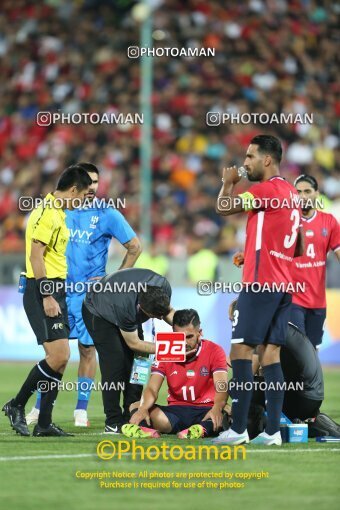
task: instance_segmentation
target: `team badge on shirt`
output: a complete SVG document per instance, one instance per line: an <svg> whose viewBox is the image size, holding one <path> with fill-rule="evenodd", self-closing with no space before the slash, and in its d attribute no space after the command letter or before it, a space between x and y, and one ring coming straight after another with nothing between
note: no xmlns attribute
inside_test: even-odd
<svg viewBox="0 0 340 510"><path fill-rule="evenodd" d="M306 237L312 237L314 236L314 232L311 230L307 230L306 233Z"/></svg>
<svg viewBox="0 0 340 510"><path fill-rule="evenodd" d="M187 373L187 377L194 377L195 375L195 374L194 370L188 370Z"/></svg>
<svg viewBox="0 0 340 510"><path fill-rule="evenodd" d="M97 216L92 216L91 219L90 228L95 229L99 220L99 217Z"/></svg>
<svg viewBox="0 0 340 510"><path fill-rule="evenodd" d="M327 237L328 233L328 232L327 228L322 228L321 233L321 234L323 237Z"/></svg>
<svg viewBox="0 0 340 510"><path fill-rule="evenodd" d="M200 375L203 376L209 376L209 371L207 367L206 366L202 366L200 369Z"/></svg>

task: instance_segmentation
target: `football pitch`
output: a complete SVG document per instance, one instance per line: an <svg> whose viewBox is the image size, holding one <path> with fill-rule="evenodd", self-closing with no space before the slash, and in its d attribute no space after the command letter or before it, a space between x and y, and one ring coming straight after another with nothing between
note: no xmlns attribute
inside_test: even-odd
<svg viewBox="0 0 340 510"><path fill-rule="evenodd" d="M26 510L41 507L59 510L65 508L85 510L117 509L122 510L138 509L165 510L180 508L189 510L235 508L254 510L261 509L304 509L313 504L318 509L332 510L340 507L340 444L323 444L310 440L308 444L295 445L287 444L280 447L246 446L246 460L183 460L177 461L132 459L130 454L123 455L121 459L102 460L97 456L96 449L99 442L105 440L130 441L122 436L102 436L104 422L100 392L93 392L89 408L90 429L81 429L73 427L73 412L76 396L74 392L63 391L59 395L52 419L65 430L76 433L74 438L49 438L19 437L10 428L8 420L1 412L0 423L0 471L2 508ZM0 406L16 393L32 364L28 363L4 363L0 363ZM325 402L322 410L339 422L340 418L339 390L340 386L340 369L325 369ZM122 484L135 481L139 488L108 488L108 482L118 481ZM111 478L94 479L79 478L87 473L105 473L111 473ZM76 381L76 365L69 365L64 380ZM181 441L169 436L162 436L167 445L188 445L188 441ZM138 445L160 445L163 440L137 440ZM134 473L135 479L113 477L115 472ZM189 443L195 446L204 442L198 440ZM27 413L33 404L33 397L27 407ZM158 483L165 483L164 488L156 488ZM158 476L163 473L167 473L165 479ZM256 476L248 480L243 476Z"/></svg>

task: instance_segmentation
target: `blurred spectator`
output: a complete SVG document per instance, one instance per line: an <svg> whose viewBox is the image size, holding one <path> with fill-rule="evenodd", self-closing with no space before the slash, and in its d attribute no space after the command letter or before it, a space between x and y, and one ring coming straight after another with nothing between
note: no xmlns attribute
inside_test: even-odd
<svg viewBox="0 0 340 510"><path fill-rule="evenodd" d="M197 237L195 237L190 240L189 249L189 255L187 263L187 271L189 282L196 284L199 280L210 281L214 281L217 279L218 257L212 249L205 247L208 243L208 239Z"/></svg>
<svg viewBox="0 0 340 510"><path fill-rule="evenodd" d="M201 239L202 250L191 256L190 267L195 266L207 247L210 254L230 254L243 246L245 217L221 219L214 212L214 204L219 189L222 167L231 164L242 165L249 139L261 132L270 133L280 137L286 149L281 171L290 181L306 170L319 180L321 190L331 201L330 212L340 217L339 143L338 120L340 112L338 77L338 4L324 1L252 0L241 2L194 0L158 0L153 2L154 46L159 47L215 47L216 54L214 58L155 57L153 74L152 233L155 246L162 244L162 256L186 258L193 235ZM106 0L43 0L39 2L2 0L0 10L0 62L2 79L0 85L0 250L7 251L23 251L25 212L17 209L18 196L38 197L53 189L58 175L68 165L80 160L94 162L101 170L100 196L126 198L127 207L123 214L138 232L140 217L139 153L140 129L138 125L85 124L38 126L35 119L38 111L73 113L90 112L139 112L140 68L138 59L127 59L127 47L139 44L139 23L131 15L132 1L117 2ZM274 113L313 114L314 124L228 124L207 127L205 120L208 111L235 113ZM155 256L150 252L150 263L155 264ZM166 270L165 258L160 264Z"/></svg>

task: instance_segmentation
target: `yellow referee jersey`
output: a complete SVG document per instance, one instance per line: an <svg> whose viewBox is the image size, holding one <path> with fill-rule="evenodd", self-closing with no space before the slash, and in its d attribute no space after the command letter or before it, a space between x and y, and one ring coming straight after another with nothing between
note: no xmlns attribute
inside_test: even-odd
<svg viewBox="0 0 340 510"><path fill-rule="evenodd" d="M60 201L58 200L59 208L53 206L55 198L52 194L48 194L45 198L43 204L39 206L30 214L27 225L25 238L26 240L26 276L33 279L34 275L30 260L32 239L35 239L47 245L44 255L44 260L47 278L60 278L65 279L67 271L66 254L66 249L69 236L69 231L66 226L66 214L60 207Z"/></svg>

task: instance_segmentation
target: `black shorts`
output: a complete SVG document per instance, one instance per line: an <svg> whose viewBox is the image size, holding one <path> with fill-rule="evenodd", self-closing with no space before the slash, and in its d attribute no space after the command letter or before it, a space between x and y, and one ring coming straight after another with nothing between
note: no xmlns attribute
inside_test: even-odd
<svg viewBox="0 0 340 510"><path fill-rule="evenodd" d="M45 342L51 342L56 340L68 338L70 330L68 321L68 317L66 301L66 294L64 289L59 290L53 294L54 299L58 302L61 310L61 316L55 317L47 317L44 311L43 304L43 300L38 288L35 278L27 278L27 282L25 292L23 298L23 303L26 314L32 328L36 336L38 344L41 345ZM49 279L49 281L63 281L59 279Z"/></svg>
<svg viewBox="0 0 340 510"><path fill-rule="evenodd" d="M292 297L290 294L282 292L272 292L268 291L260 292L246 291L244 288L239 295L235 309L232 324L232 335L231 344L237 344L242 343L252 345L270 344L281 345L285 345Z"/></svg>
<svg viewBox="0 0 340 510"><path fill-rule="evenodd" d="M315 347L321 345L324 331L324 327L326 316L326 308L306 308L299 305L293 303L291 307L290 314L290 322L296 326L306 335L313 345Z"/></svg>
<svg viewBox="0 0 340 510"><path fill-rule="evenodd" d="M167 417L170 422L172 428L171 433L175 434L195 424L199 424L203 419L206 414L210 411L212 407L185 406L179 405L171 405L165 406L158 405L154 406L161 409Z"/></svg>

